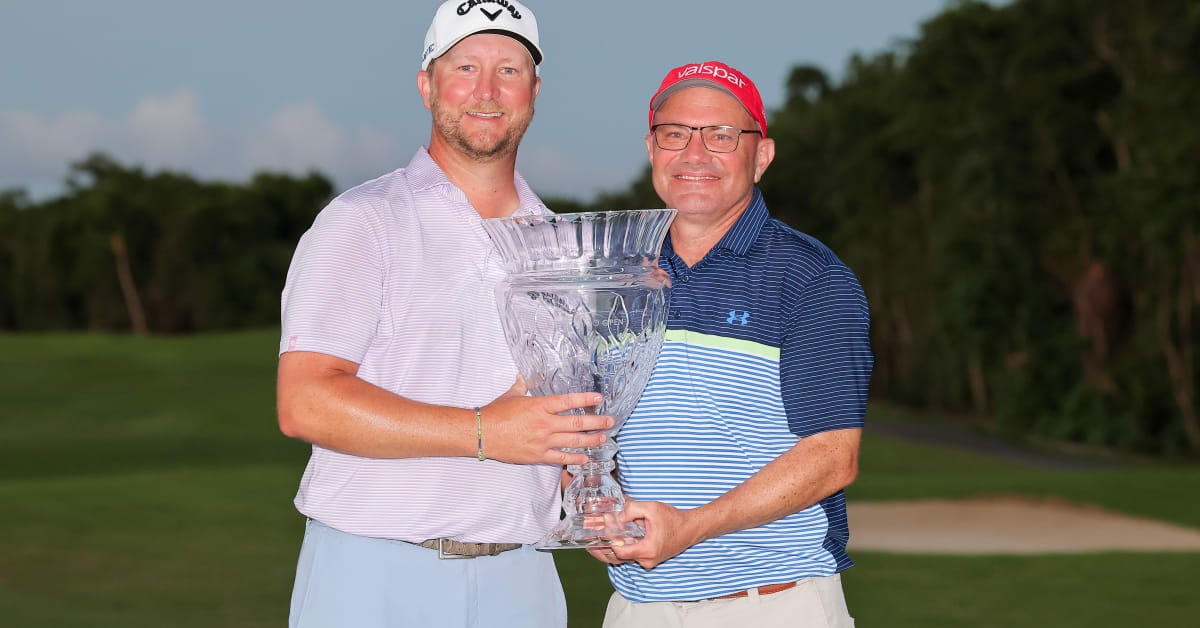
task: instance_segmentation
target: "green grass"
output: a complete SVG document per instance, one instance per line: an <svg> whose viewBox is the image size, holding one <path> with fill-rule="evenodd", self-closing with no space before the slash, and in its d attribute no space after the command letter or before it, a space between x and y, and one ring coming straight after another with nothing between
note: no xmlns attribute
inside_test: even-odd
<svg viewBox="0 0 1200 628"><path fill-rule="evenodd" d="M274 375L277 338L263 331L214 335L147 338L106 335L0 335L0 397L5 403L0 424L0 479L103 473L186 466L276 462L302 465L309 447L280 436L274 420Z"/></svg>
<svg viewBox="0 0 1200 628"><path fill-rule="evenodd" d="M275 333L255 332L150 339L105 335L0 335L0 397L4 404L0 419L0 608L4 626L277 626L284 621L304 522L291 505L309 447L280 435L274 417Z"/></svg>
<svg viewBox="0 0 1200 628"><path fill-rule="evenodd" d="M1194 592L1200 577L1200 553L1158 554L1118 553L1070 556L906 556L851 551L856 566L842 576L848 602L859 626L996 628L1017 626L1104 627L1188 625L1200 616L1200 596ZM1053 496L1200 528L1200 467L1138 467L1129 469L1085 471L1046 471L974 453L865 435L862 447L859 480L846 491L849 500L881 500L965 497L987 495ZM611 591L605 574L589 556L559 551L559 569L568 588L571 627L598 626Z"/></svg>
<svg viewBox="0 0 1200 628"><path fill-rule="evenodd" d="M846 492L850 500L881 500L939 498L957 498L982 495L1015 494L1030 496L1055 496L1071 501L1095 504L1114 510L1200 528L1200 498L1188 498L1183 496L1200 496L1200 466L1157 466L1143 465L1082 471L1033 468L980 454L868 435L864 436L860 459L860 477ZM886 411L872 409L868 419Z"/></svg>
<svg viewBox="0 0 1200 628"><path fill-rule="evenodd" d="M274 418L275 333L259 332L147 339L102 335L0 335L0 623L5 627L278 626L285 621L303 521L290 504L309 448L279 435ZM1190 625L1200 614L1194 583L1200 580L1200 554L1115 554L1039 557L936 557L854 553L858 566L845 574L848 601L861 626L1083 626ZM965 496L987 494L1050 495L1200 527L1200 468L1141 466L1119 470L1062 472L1033 469L972 453L866 436L860 478L848 492L851 500ZM598 626L611 589L601 565L579 550L555 553L567 594L572 628Z"/></svg>
<svg viewBox="0 0 1200 628"><path fill-rule="evenodd" d="M303 525L289 502L299 476L291 465L245 465L222 468L206 467L13 481L0 484L0 502L6 505L0 536L0 613L6 626L247 626L279 626L285 617Z"/></svg>
<svg viewBox="0 0 1200 628"><path fill-rule="evenodd" d="M863 554L855 556L857 565L843 575L848 605L859 626L900 626L984 628L1038 627L1075 628L1194 625L1200 614L1200 601L1196 594L1196 580L1200 572L1200 554L1106 554L1053 556L940 557Z"/></svg>
<svg viewBox="0 0 1200 628"><path fill-rule="evenodd" d="M859 627L1001 628L1046 626L1077 628L1192 625L1200 614L1200 598L1195 591L1200 569L1200 554L1104 554L1053 556L920 556L855 553L856 566L842 574L847 601ZM599 626L611 589L603 572L586 563L590 557L559 553L559 567L569 595L570 625L574 628Z"/></svg>

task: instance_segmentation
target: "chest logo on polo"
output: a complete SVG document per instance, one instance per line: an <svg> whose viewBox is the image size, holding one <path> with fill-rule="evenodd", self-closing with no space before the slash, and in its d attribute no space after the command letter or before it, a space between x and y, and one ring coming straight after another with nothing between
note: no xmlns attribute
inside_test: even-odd
<svg viewBox="0 0 1200 628"><path fill-rule="evenodd" d="M749 311L743 311L731 310L728 317L725 322L729 324L739 324L743 326L747 325L751 314Z"/></svg>

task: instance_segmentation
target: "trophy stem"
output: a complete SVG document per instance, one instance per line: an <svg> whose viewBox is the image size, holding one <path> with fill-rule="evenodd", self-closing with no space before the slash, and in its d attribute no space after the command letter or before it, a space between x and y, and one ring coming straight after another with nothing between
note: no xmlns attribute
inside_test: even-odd
<svg viewBox="0 0 1200 628"><path fill-rule="evenodd" d="M534 546L538 549L600 548L633 543L645 535L644 530L634 522L621 522L620 517L624 504L624 495L611 474L616 464L611 460L618 449L610 436L600 447L564 450L573 453L586 453L589 461L581 465L568 465L568 470L574 477L564 492L563 508L566 515L550 533Z"/></svg>

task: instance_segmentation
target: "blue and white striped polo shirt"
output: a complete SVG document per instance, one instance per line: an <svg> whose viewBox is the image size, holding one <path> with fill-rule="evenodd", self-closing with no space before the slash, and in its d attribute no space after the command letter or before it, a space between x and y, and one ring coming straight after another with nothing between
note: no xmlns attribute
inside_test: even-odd
<svg viewBox="0 0 1200 628"><path fill-rule="evenodd" d="M668 238L659 263L671 275L672 289L667 336L656 368L639 403L619 434L618 466L624 491L635 500L656 500L687 510L711 502L741 483L803 438L823 431L862 427L873 360L869 345L869 311L862 289L852 272L822 243L771 218L757 189L750 205L707 256L690 269L674 252ZM853 565L845 551L849 534L842 491L809 508L768 524L705 541L648 571L631 562L608 568L614 587L630 601L694 600L719 596L761 585L834 574Z"/></svg>

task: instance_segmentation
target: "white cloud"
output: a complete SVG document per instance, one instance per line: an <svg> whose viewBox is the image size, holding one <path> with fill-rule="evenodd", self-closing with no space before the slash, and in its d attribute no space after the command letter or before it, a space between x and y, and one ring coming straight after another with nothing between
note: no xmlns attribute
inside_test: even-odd
<svg viewBox="0 0 1200 628"><path fill-rule="evenodd" d="M646 162L644 149L635 144L628 152L629 159L598 159L595 154L567 154L551 146L526 139L518 152L518 169L533 189L541 195L586 200L593 198L598 193L622 189L612 181L631 181L639 175Z"/></svg>
<svg viewBox="0 0 1200 628"><path fill-rule="evenodd" d="M302 102L286 105L249 132L223 127L204 118L197 95L184 89L164 97L148 97L137 103L125 117L110 118L82 109L51 117L28 111L0 110L0 187L25 187L37 195L57 192L70 162L100 149L123 163L152 169L167 168L189 172L198 177L241 180L262 169L300 174L315 169L333 178L339 187L349 186L404 164L415 147L399 147L394 136L366 127L351 132L329 119L315 102Z"/></svg>
<svg viewBox="0 0 1200 628"><path fill-rule="evenodd" d="M213 137L201 115L196 95L188 91L179 91L164 99L148 98L139 102L123 124L117 124L114 128L117 144L128 140L129 146L140 157L139 161L167 164L185 163L196 156L205 154L211 147L207 145Z"/></svg>
<svg viewBox="0 0 1200 628"><path fill-rule="evenodd" d="M314 168L327 173L347 185L357 184L364 177L376 176L407 163L408 151L416 147L400 147L392 136L364 126L353 133L329 121L316 103L309 101L289 105L272 115L265 123L260 133L248 139L245 152L247 167L264 168L294 172L304 172Z"/></svg>
<svg viewBox="0 0 1200 628"><path fill-rule="evenodd" d="M331 177L341 190L406 164L421 139L399 138L374 128L349 129L329 119L316 101L303 101L284 105L248 132L223 126L205 118L198 96L189 90L183 90L164 96L145 97L123 116L107 118L93 111L79 110L52 117L21 110L0 110L0 187L26 187L36 198L59 192L69 164L99 149L126 165L183 171L204 179L244 180L261 169L302 174L314 169ZM601 159L594 155L565 153L552 145L552 139L531 131L520 149L518 167L536 191L544 195L583 199L614 188L612 181L628 181L637 176L646 161L639 141L630 144L628 159Z"/></svg>
<svg viewBox="0 0 1200 628"><path fill-rule="evenodd" d="M36 114L22 111L0 111L0 183L11 184L27 179L36 179L50 171L61 172L66 159L82 157L87 148L102 141L107 123L97 114L85 111L70 112L54 120L48 120Z"/></svg>
<svg viewBox="0 0 1200 628"><path fill-rule="evenodd" d="M290 170L302 170L318 166L324 161L343 157L349 140L346 131L326 120L317 103L303 102L286 106L268 119L262 132L249 140L247 155L252 163L260 163L273 169Z"/></svg>

